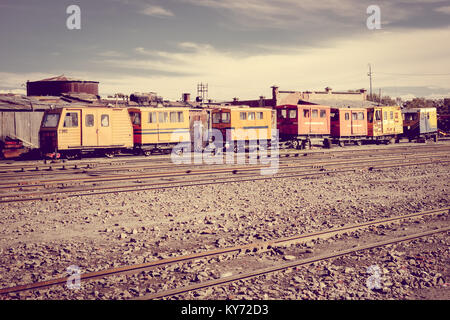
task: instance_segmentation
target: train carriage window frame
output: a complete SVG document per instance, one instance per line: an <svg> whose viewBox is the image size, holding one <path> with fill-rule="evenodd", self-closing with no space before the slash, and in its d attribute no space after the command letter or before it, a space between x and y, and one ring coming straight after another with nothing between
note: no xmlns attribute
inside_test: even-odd
<svg viewBox="0 0 450 320"><path fill-rule="evenodd" d="M172 123L177 123L178 121L178 116L176 111L171 111L169 114L169 122Z"/></svg>
<svg viewBox="0 0 450 320"><path fill-rule="evenodd" d="M78 127L78 113L76 112L68 112L65 114L63 126L65 128L74 128Z"/></svg>
<svg viewBox="0 0 450 320"><path fill-rule="evenodd" d="M45 115L42 126L44 128L54 128L58 126L60 115L59 113L49 113Z"/></svg>
<svg viewBox="0 0 450 320"><path fill-rule="evenodd" d="M134 112L130 113L130 115L132 120L132 124L134 125L136 125L140 126L141 124L141 117L139 112Z"/></svg>
<svg viewBox="0 0 450 320"><path fill-rule="evenodd" d="M148 121L148 123L157 123L157 112L149 112Z"/></svg>
<svg viewBox="0 0 450 320"><path fill-rule="evenodd" d="M367 116L369 124L370 123L374 122L373 121L374 112L372 111L368 111Z"/></svg>
<svg viewBox="0 0 450 320"><path fill-rule="evenodd" d="M326 118L326 110L321 109L320 112L320 118Z"/></svg>
<svg viewBox="0 0 450 320"><path fill-rule="evenodd" d="M264 118L264 113L262 112L256 112L256 120L263 120Z"/></svg>
<svg viewBox="0 0 450 320"><path fill-rule="evenodd" d="M345 112L345 119L346 121L350 120L350 113L349 112Z"/></svg>
<svg viewBox="0 0 450 320"><path fill-rule="evenodd" d="M379 121L383 120L381 118L381 110L376 110L375 113L375 120Z"/></svg>
<svg viewBox="0 0 450 320"><path fill-rule="evenodd" d="M256 118L255 112L248 112L248 120L255 120Z"/></svg>
<svg viewBox="0 0 450 320"><path fill-rule="evenodd" d="M109 127L110 123L109 119L109 115L107 114L102 114L101 117L101 127Z"/></svg>
<svg viewBox="0 0 450 320"><path fill-rule="evenodd" d="M388 115L387 111L384 111L383 114L383 120L388 120Z"/></svg>
<svg viewBox="0 0 450 320"><path fill-rule="evenodd" d="M287 111L286 109L283 109L279 110L279 118L282 119L286 119L287 117Z"/></svg>
<svg viewBox="0 0 450 320"><path fill-rule="evenodd" d="M358 117L357 112L353 112L351 113L352 115L352 120L358 120Z"/></svg>
<svg viewBox="0 0 450 320"><path fill-rule="evenodd" d="M333 121L339 121L339 112L337 111L335 112L331 112L330 115L330 120Z"/></svg>
<svg viewBox="0 0 450 320"><path fill-rule="evenodd" d="M184 122L184 113L183 111L179 111L177 112L178 116L177 119L178 117L178 122L180 123Z"/></svg>
<svg viewBox="0 0 450 320"><path fill-rule="evenodd" d="M158 117L159 123L169 123L169 117L168 112L158 112Z"/></svg>
<svg viewBox="0 0 450 320"><path fill-rule="evenodd" d="M357 115L357 120L364 120L364 113L362 112L358 112Z"/></svg>
<svg viewBox="0 0 450 320"><path fill-rule="evenodd" d="M392 111L390 111L390 120L393 120L394 118L394 112Z"/></svg>
<svg viewBox="0 0 450 320"><path fill-rule="evenodd" d="M88 127L93 127L95 122L94 121L95 119L94 114L86 114L85 117L85 126Z"/></svg>
<svg viewBox="0 0 450 320"><path fill-rule="evenodd" d="M220 112L216 112L214 113L213 114L213 124L217 124L221 123L221 114Z"/></svg>
<svg viewBox="0 0 450 320"><path fill-rule="evenodd" d="M311 118L318 118L319 116L319 114L318 109L312 109Z"/></svg>
<svg viewBox="0 0 450 320"><path fill-rule="evenodd" d="M304 118L309 118L310 116L310 110L309 109L305 109L304 108L303 113Z"/></svg>
<svg viewBox="0 0 450 320"><path fill-rule="evenodd" d="M221 122L224 123L230 123L231 117L230 112L222 112L221 115Z"/></svg>
<svg viewBox="0 0 450 320"><path fill-rule="evenodd" d="M289 119L296 119L297 117L297 110L295 109L290 109L288 115Z"/></svg>
<svg viewBox="0 0 450 320"><path fill-rule="evenodd" d="M242 120L242 121L247 120L247 112L240 112L239 115L239 119Z"/></svg>

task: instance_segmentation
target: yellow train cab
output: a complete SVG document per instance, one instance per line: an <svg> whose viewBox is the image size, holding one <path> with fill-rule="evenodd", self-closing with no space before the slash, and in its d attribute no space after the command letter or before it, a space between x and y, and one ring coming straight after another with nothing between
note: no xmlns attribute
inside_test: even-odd
<svg viewBox="0 0 450 320"><path fill-rule="evenodd" d="M403 124L401 110L400 106L379 106L377 107L372 107L367 109L367 120L368 136L369 140L382 141L388 143L393 139L397 140L399 136L403 133Z"/></svg>
<svg viewBox="0 0 450 320"><path fill-rule="evenodd" d="M100 152L107 156L112 156L122 150L132 148L133 142L131 122L126 108L98 107L64 107L46 111L43 118L40 129L40 147L43 154L53 157L59 153L69 158L80 157L82 153L95 152Z"/></svg>
<svg viewBox="0 0 450 320"><path fill-rule="evenodd" d="M221 131L224 141L242 141L271 140L272 128L276 129L276 111L269 108L253 108L245 106L241 106L239 107L235 107L217 108L212 111L212 127ZM229 135L227 138L227 131Z"/></svg>
<svg viewBox="0 0 450 320"><path fill-rule="evenodd" d="M181 142L190 143L190 127L189 108L161 107L144 107L140 108L128 108L133 128L133 137L135 150L144 152L144 154L149 154L156 150L169 150L175 145Z"/></svg>

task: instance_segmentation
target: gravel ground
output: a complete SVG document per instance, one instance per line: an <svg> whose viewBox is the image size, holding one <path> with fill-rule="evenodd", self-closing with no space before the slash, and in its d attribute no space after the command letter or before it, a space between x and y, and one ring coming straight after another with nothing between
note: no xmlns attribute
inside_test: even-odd
<svg viewBox="0 0 450 320"><path fill-rule="evenodd" d="M2 219L0 223L0 287L6 287L68 275L67 268L72 265L78 266L82 273L117 266L146 262L168 257L233 245L315 231L378 218L449 206L449 166L444 164L367 171L363 170L352 173L336 173L315 177L278 179L262 181L178 188L162 190L112 194L94 197L81 197L51 201L0 204ZM351 288L352 278L336 262L324 264L324 269L330 267L331 279L336 273L344 274L342 285L334 290L324 290L323 282L307 270L297 270L299 279L284 279L283 273L260 280L260 286L252 286L251 295L247 291L241 295L230 292L211 291L201 295L200 299L229 297L299 299L382 298L419 299L433 297L448 299L448 271L437 268L443 263L448 264L448 238L444 235L430 237L437 246L432 250L420 247L422 242L398 245L400 249L380 249L378 253L382 257L392 250L407 253L394 256L399 265L408 265L406 273L423 272L428 272L426 284L406 283L411 289L408 294L391 289L389 296L376 292L372 295L362 295ZM90 298L122 299L136 296L140 283L128 283L126 276L116 278L124 286L114 285L103 279L96 288L87 284L81 290L53 289L32 293L11 294L0 298L62 299ZM426 255L428 251L438 261L429 272L417 265L410 265L409 256ZM174 282L169 273L155 274L151 271L143 279L167 288ZM305 288L316 281L321 290L292 291L291 282L299 280ZM204 270L207 276L215 272L219 276L227 270ZM356 273L367 272L358 268L353 267ZM186 280L195 281L188 274ZM368 255L356 256L361 259ZM381 268L389 268L382 264Z"/></svg>

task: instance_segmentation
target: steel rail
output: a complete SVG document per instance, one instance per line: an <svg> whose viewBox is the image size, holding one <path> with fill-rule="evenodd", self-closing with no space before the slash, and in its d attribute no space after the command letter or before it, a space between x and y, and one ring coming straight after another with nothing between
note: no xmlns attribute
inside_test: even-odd
<svg viewBox="0 0 450 320"><path fill-rule="evenodd" d="M180 170L176 171L134 174L120 174L97 177L70 177L62 179L39 179L24 181L0 183L0 189L8 189L22 187L31 187L52 185L57 186L62 186L66 183L83 183L90 182L94 183L106 181L116 181L132 179L155 178L179 176L187 175L186 176L206 174L223 173L235 173L236 170L243 171L254 171L268 166L266 165L256 165L248 164L244 166L231 166L205 170L199 169ZM392 155L381 159L372 157L353 160L335 160L325 160L317 162L308 162L293 166L288 164L293 163L289 160L281 160L282 164L278 167L287 168L295 168L312 167L338 165L345 165L364 162L382 162L400 160L404 160L407 158L396 155ZM414 159L427 158L433 158L441 156L441 152L437 154L414 155ZM154 169L154 167L147 167L150 169ZM173 169L173 166L168 167ZM101 174L96 172L94 174Z"/></svg>
<svg viewBox="0 0 450 320"><path fill-rule="evenodd" d="M450 207L444 207L410 214L380 219L331 229L318 231L306 234L292 236L270 240L253 242L253 243L223 248L197 253L175 257L139 264L114 268L93 272L85 273L80 275L80 280L91 280L101 278L112 275L118 275L131 272L136 273L151 268L208 257L248 250L274 247L278 246L310 241L314 239L326 239L336 235L350 232L374 226L427 216L445 214L449 213ZM0 289L0 294L4 294L36 289L40 289L56 285L65 284L70 277L62 277L60 278Z"/></svg>
<svg viewBox="0 0 450 320"><path fill-rule="evenodd" d="M335 173L350 172L364 168L368 168L368 170L373 170L387 168L402 167L442 163L448 163L450 160L432 160L428 161L400 163L389 165L369 165L365 164L358 166L336 170L324 170L321 168L317 171L310 172L300 171L283 172L284 175L269 175L271 171L267 171L268 175L262 176L253 174L243 175L239 179L229 180L233 177L214 177L207 179L201 179L174 181L151 183L141 183L140 185L106 186L76 189L56 190L42 192L9 194L0 195L0 203L17 202L40 200L46 200L59 199L73 197L100 195L113 193L134 192L168 189L172 188L183 187L203 186L207 185L244 182L263 180L280 179L309 176L321 175ZM271 169L269 166L261 169ZM234 174L240 173L237 170Z"/></svg>
<svg viewBox="0 0 450 320"><path fill-rule="evenodd" d="M196 284L180 288L177 288L136 298L133 300L150 300L163 298L201 289L220 285L241 280L248 279L275 272L291 268L326 260L339 257L358 252L381 247L401 242L408 241L436 234L450 231L450 227L446 227L440 229L418 233L365 245L328 254L321 255L305 259L298 260L277 265L265 268L258 269L253 271L230 276L218 279L211 280Z"/></svg>

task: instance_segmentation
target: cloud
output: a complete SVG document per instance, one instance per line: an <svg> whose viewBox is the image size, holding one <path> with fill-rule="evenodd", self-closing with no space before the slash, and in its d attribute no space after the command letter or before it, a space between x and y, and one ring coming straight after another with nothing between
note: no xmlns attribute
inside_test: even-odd
<svg viewBox="0 0 450 320"><path fill-rule="evenodd" d="M140 11L140 13L146 15L150 16L163 17L173 17L174 15L175 14L171 11L162 7L153 5L149 5Z"/></svg>
<svg viewBox="0 0 450 320"><path fill-rule="evenodd" d="M126 56L124 54L114 50L108 50L106 51L100 52L97 54L98 56L107 57L122 57Z"/></svg>
<svg viewBox="0 0 450 320"><path fill-rule="evenodd" d="M439 7L434 10L437 12L442 13L450 15L450 6L441 6L443 7Z"/></svg>
<svg viewBox="0 0 450 320"><path fill-rule="evenodd" d="M107 59L102 62L106 69L113 70L123 78L128 78L124 75L132 69L142 73L142 77L135 81L129 80L122 84L132 90L137 85L143 91L158 90L161 95L176 99L183 90L200 82L209 82L210 96L219 99L231 99L234 95L243 98L253 98L263 95L270 95L270 86L275 84L286 90L319 90L329 86L337 90L357 89L368 86L367 63L372 63L374 75L373 79L374 91L381 87L447 87L450 76L444 74L443 66L447 66L450 53L450 45L442 40L450 37L450 28L440 30L429 30L413 31L405 29L397 32L369 32L362 36L330 41L327 46L307 48L294 44L284 50L261 50L254 54L243 55L238 51L223 51L209 44L190 42L177 43L174 51L155 51L139 48L142 55L132 59ZM405 92L390 90L394 96ZM134 73L133 77L140 77Z"/></svg>

